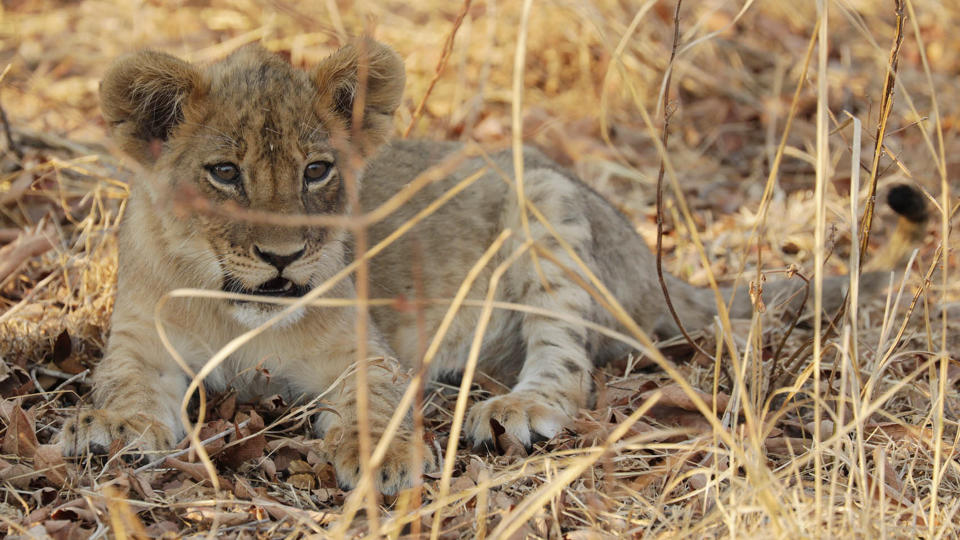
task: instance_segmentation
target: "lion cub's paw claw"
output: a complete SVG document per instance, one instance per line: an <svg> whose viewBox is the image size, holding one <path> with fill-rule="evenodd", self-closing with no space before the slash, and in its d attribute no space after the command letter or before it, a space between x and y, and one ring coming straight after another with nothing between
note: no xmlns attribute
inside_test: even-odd
<svg viewBox="0 0 960 540"><path fill-rule="evenodd" d="M128 416L102 409L81 410L65 422L57 440L61 445L63 454L67 456L107 454L114 441L119 441L125 449L123 459L128 462L139 462L145 456L141 453L171 448L175 443L171 430L158 421L143 414Z"/></svg>
<svg viewBox="0 0 960 540"><path fill-rule="evenodd" d="M394 495L412 486L420 474L433 472L437 466L433 450L427 445L423 444L423 464L419 467L413 462L414 446L411 433L400 433L395 436L378 469L374 474L374 480L377 491L385 495ZM325 436L326 445L332 449L331 457L336 474L338 486L346 491L358 486L361 476L361 467L359 459L359 434L354 430L344 431L333 427ZM373 434L371 438L375 445L379 437Z"/></svg>
<svg viewBox="0 0 960 540"><path fill-rule="evenodd" d="M533 444L551 439L569 422L569 416L557 405L552 405L539 395L523 392L513 392L508 394L494 397L474 405L469 413L465 426L465 434L472 444L475 451L495 452L498 433L505 432L514 437L529 451Z"/></svg>

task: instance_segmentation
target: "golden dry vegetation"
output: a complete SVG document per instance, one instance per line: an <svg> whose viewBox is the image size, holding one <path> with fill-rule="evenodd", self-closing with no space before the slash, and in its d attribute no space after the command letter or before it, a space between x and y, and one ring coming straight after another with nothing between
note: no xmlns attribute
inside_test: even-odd
<svg viewBox="0 0 960 540"><path fill-rule="evenodd" d="M945 0L904 0L900 31L895 0L828 0L825 19L816 2L689 0L682 6L672 81L665 82L673 42L675 2L660 0L475 0L465 4L453 1L105 1L7 0L0 5L0 102L5 112L0 149L0 531L25 537L148 536L214 533L226 537L413 535L449 538L500 537L957 537L960 484L957 419L960 408L960 296L956 239L943 243L954 222L960 167L960 4ZM895 217L881 202L890 185L908 183L925 190L932 217L914 260L898 267L889 298L863 298L856 322L845 316L815 340L816 325L783 320L775 306L749 320L724 321L693 336L720 362L696 354L683 338L660 345L676 371L666 372L641 355L605 367L598 402L560 436L530 453L504 439L497 457L459 450L449 487L437 475L366 515L356 495L338 490L321 441L312 440L302 418L274 395L255 403L237 403L233 395L210 396L202 435L217 467L219 490L189 450L148 468L111 458L97 462L65 461L51 441L69 408L87 401L87 374L104 350L115 285L116 233L132 172L108 140L97 107L97 83L112 59L133 49L156 48L199 62L215 61L245 43L260 42L300 66L312 66L350 36L364 32L392 45L406 58L408 88L396 122L398 137L413 122L411 136L508 144L515 129L610 199L655 244L657 169L666 162L663 255L667 269L697 284L756 280L758 266L775 280L792 264L811 277L819 255L825 257L824 274L846 274L858 243L856 230L876 178L878 202L866 264L887 244ZM446 447L453 401L449 391L427 395L427 427L433 443ZM667 151L658 149L665 110L670 116ZM898 68L891 93L884 91L892 63ZM442 64L444 42L456 32L448 60ZM879 125L884 127L881 152L875 152ZM436 79L421 115L414 113ZM696 397L717 414L701 414ZM519 123L510 110L522 98ZM821 199L824 223L815 220Z"/></svg>

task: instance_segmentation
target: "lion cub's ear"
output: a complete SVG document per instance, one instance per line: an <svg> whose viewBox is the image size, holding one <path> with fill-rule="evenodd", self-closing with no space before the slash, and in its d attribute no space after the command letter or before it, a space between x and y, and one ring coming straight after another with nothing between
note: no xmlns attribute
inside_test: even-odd
<svg viewBox="0 0 960 540"><path fill-rule="evenodd" d="M351 136L354 104L361 95L359 87L359 75L361 66L366 66L366 89L362 94L363 122L359 141L353 141L363 155L368 155L387 139L391 131L393 114L400 105L405 79L405 70L401 58L389 47L367 37L343 47L321 62L314 71L314 79L319 89L321 110L333 111L342 122L347 131L347 136Z"/></svg>
<svg viewBox="0 0 960 540"><path fill-rule="evenodd" d="M203 76L195 66L167 54L151 51L142 51L119 59L111 66L100 85L100 97L103 116L113 129L112 135L126 152L143 164L152 164L159 157L163 142L167 140L175 126L183 121L184 107L189 100L198 98L202 94Z"/></svg>

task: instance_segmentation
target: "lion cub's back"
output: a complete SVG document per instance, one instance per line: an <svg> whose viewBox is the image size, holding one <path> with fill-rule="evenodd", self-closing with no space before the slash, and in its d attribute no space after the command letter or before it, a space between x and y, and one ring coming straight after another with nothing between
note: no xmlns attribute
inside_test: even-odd
<svg viewBox="0 0 960 540"><path fill-rule="evenodd" d="M372 298L453 298L470 269L502 229L501 217L505 197L509 192L506 184L495 172L487 173L438 208L373 259L370 264L370 293ZM387 200L423 172L463 148L457 143L426 141L397 141L384 146L369 163L363 175L361 203L366 211L372 210ZM460 182L487 165L481 158L465 160L447 177L425 187L401 207L369 229L368 246L374 246ZM413 358L418 350L415 313L407 313L390 307L372 310L376 322L401 358ZM436 328L447 306L437 305L426 308L424 315L427 328ZM481 274L471 297L482 298L489 276Z"/></svg>

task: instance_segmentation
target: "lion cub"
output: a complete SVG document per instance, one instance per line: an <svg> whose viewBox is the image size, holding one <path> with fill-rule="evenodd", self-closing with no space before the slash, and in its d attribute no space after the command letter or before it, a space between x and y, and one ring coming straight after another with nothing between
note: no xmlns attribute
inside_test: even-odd
<svg viewBox="0 0 960 540"><path fill-rule="evenodd" d="M298 69L259 46L248 46L205 69L158 52L139 52L116 61L100 86L103 113L118 144L144 168L132 183L128 211L120 232L118 289L107 354L94 374L94 409L83 411L65 425L61 437L66 454L104 450L117 440L145 450L171 448L184 434L179 412L189 379L158 337L156 317L160 317L173 348L195 373L228 341L273 317L285 306L251 300L176 298L155 309L164 294L176 288L195 288L296 299L325 281L353 260L350 233L337 227L291 226L231 215L229 211L193 211L182 205L184 193L214 209L236 208L282 216L347 214L347 161L361 157L360 204L367 211L377 207L423 172L461 149L456 143L387 141L404 86L404 64L391 49L372 40L344 47L309 71ZM524 444L556 435L591 397L593 365L624 352L623 346L577 323L578 319L616 328L616 322L580 284L589 281L571 251L606 285L644 330L669 335L677 331L663 301L651 253L629 222L595 192L534 149L524 150L525 195L549 225L531 216L528 230L541 256L516 256L501 278L495 299L538 308L532 311L494 310L480 350L479 369L512 387L510 392L476 404L469 414L465 434L475 446L491 442L496 423ZM368 245L374 245L477 170L487 171L369 261L371 298L452 299L481 255L505 228L515 231L483 269L466 298L482 301L495 269L527 240L512 180L511 154L465 159L443 179L429 184L401 207L370 227ZM203 381L207 388L235 387L246 397L277 391L291 399L324 393L356 361L358 341L353 307L306 307L292 313L236 350ZM425 302L421 311L373 307L365 344L369 358L370 422L375 440L382 433L405 388L391 359L417 365L423 335L432 336L449 308L445 302ZM315 423L328 442L338 477L344 487L354 487L359 475L355 377L349 376L327 396L333 410L322 413ZM481 310L470 302L456 314L429 370L431 379L457 380L467 359ZM436 466L429 447L423 464L411 463L412 428L405 423L389 448L375 480L382 493L394 493L411 484L415 472ZM708 325L715 313L712 294L667 277L682 321L692 328ZM356 291L348 278L326 293L330 298L352 298ZM749 295L740 294L733 315L750 314ZM360 126L352 121L362 111Z"/></svg>

